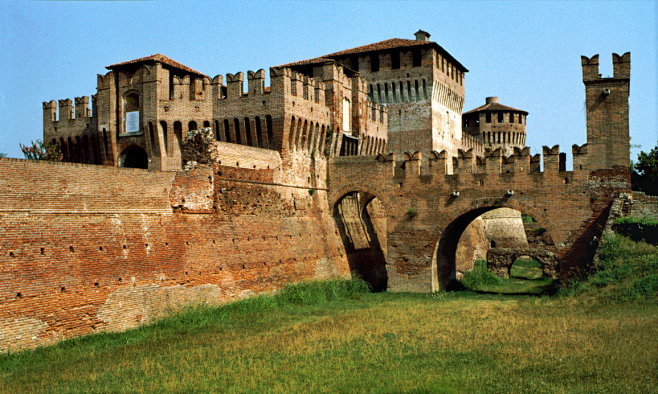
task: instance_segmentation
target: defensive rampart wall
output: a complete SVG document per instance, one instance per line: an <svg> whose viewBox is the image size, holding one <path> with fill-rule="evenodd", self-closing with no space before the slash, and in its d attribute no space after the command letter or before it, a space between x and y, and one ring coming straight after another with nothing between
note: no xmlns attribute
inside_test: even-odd
<svg viewBox="0 0 658 394"><path fill-rule="evenodd" d="M272 169L246 169L218 165L173 173L77 164L49 163L0 158L0 185L2 204L0 218L0 351L49 343L68 337L100 331L124 330L147 322L183 305L220 302L278 289L288 282L350 275L345 252L330 215L325 191L320 189L311 194L306 187L282 186L273 182Z"/></svg>

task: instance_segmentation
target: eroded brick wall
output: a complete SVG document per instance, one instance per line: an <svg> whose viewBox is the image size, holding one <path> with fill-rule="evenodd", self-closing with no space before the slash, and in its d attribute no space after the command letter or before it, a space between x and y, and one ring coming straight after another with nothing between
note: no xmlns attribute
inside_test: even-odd
<svg viewBox="0 0 658 394"><path fill-rule="evenodd" d="M282 186L272 183L272 170L253 170L223 167L199 168L187 172L169 173L76 164L53 164L11 159L0 159L0 232L0 351L54 342L63 338L100 331L127 329L149 321L183 305L202 303L216 304L241 297L279 289L289 282L347 276L349 271L345 253L329 212L325 190L319 189L311 194L306 187Z"/></svg>

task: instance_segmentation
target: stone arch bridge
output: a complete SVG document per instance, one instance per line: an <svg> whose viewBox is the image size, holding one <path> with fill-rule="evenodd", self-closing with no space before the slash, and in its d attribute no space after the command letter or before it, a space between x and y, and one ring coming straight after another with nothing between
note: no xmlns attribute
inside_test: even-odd
<svg viewBox="0 0 658 394"><path fill-rule="evenodd" d="M450 287L455 277L455 253L460 236L471 221L487 211L502 207L509 207L530 215L549 233L555 244L559 263L557 275L564 278L588 268L614 197L619 193L630 191L628 167L599 170L591 170L586 145L573 147L574 171L565 171L565 156L557 146L543 148L543 172L539 169L540 155L531 156L528 148L516 150L512 156L505 158L500 150L490 151L484 158L476 157L470 152L460 151L454 175L448 173L446 153L431 152L430 158L423 158L421 152L407 153L398 161L394 154L363 157L337 157L330 160L328 167L328 199L335 212L345 197L358 195L356 210L360 220L374 213L366 209L375 198L380 206L378 222L374 227L378 232L375 237L382 252L382 265L386 271L374 276L386 276L385 288L391 291L416 291L427 292ZM359 247L350 248L348 236L342 235L348 254Z"/></svg>

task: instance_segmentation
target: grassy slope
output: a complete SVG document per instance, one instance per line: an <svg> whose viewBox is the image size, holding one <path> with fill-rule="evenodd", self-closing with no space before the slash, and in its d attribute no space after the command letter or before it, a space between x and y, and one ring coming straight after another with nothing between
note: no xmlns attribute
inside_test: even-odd
<svg viewBox="0 0 658 394"><path fill-rule="evenodd" d="M646 293L646 282L639 293L635 284L655 275L656 248L623 240L610 244L602 266L590 281L572 286L563 297L502 296L470 293L408 294L366 294L357 282L301 285L273 297L260 297L212 309L191 310L148 327L119 334L104 334L75 339L50 347L0 357L0 392L50 391L275 391L348 391L389 392L393 391L548 392L580 391L597 392L653 392L658 383L658 291Z"/></svg>

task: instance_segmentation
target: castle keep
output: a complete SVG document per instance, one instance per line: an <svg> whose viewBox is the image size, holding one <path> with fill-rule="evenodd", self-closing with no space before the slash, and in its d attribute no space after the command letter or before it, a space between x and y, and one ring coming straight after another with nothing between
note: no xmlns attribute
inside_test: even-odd
<svg viewBox="0 0 658 394"><path fill-rule="evenodd" d="M561 279L587 269L614 201L620 193L630 193L628 117L630 54L613 55L614 78L600 78L597 57L582 58L587 107L587 144L573 147L573 171L568 171L558 145L533 155L525 145L525 112L488 98L485 105L463 114L465 67L421 30L414 40L394 39L270 68L270 86L265 86L265 70L211 78L160 54L108 66L108 73L99 76L96 95L44 103L44 138L62 147L64 163L0 158L0 278L0 351L34 346L97 331L116 331L138 326L181 306L201 303L216 304L279 289L289 282L361 275L375 290L427 292L450 288L464 267L459 256L486 253L491 269L504 276L519 252L539 259L545 275ZM501 237L499 224L519 219L499 209L510 208L530 215L547 231L543 250L529 248L523 234Z"/></svg>

